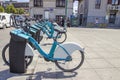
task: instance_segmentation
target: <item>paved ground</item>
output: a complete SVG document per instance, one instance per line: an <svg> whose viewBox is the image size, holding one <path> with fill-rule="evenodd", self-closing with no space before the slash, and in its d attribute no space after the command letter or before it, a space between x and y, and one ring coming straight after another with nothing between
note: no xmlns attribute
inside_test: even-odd
<svg viewBox="0 0 120 80"><path fill-rule="evenodd" d="M120 39L119 35L120 33L120 29L105 29L87 28L69 28L68 31L68 37L67 41L77 42L78 43L83 47L85 47L85 59L84 63L81 68L73 73L67 73L63 72L56 67L54 63L50 62L45 62L43 58L38 58L40 57L36 54L34 58L33 62L29 67L27 73L23 74L14 74L9 72L9 67L5 65L4 64L0 55L0 80L40 80L120 80L120 46L119 48L120 43ZM12 28L8 28L5 30L0 30L0 53L5 43L9 41L9 31L13 29ZM46 46L41 46L47 51L49 51L50 44ZM41 44L50 43L50 40L46 40L44 39Z"/></svg>

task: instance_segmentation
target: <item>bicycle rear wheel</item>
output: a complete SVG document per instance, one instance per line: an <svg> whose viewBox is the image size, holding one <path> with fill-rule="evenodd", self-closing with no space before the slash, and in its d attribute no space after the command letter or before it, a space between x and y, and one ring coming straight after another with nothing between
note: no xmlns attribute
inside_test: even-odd
<svg viewBox="0 0 120 80"><path fill-rule="evenodd" d="M79 69L82 64L83 64L84 60L84 55L82 51L77 50L75 51L71 54L71 56L72 60L70 61L64 61L66 60L59 61L55 61L55 63L57 67L65 72L72 72L78 69L78 67Z"/></svg>
<svg viewBox="0 0 120 80"><path fill-rule="evenodd" d="M10 65L9 58L9 48L10 44L9 43L5 45L5 46L2 50L2 58L5 63L5 64L9 66ZM29 66L31 63L33 59L33 56L25 56L25 59L27 63L26 62L26 66Z"/></svg>
<svg viewBox="0 0 120 80"><path fill-rule="evenodd" d="M9 44L10 43L6 44L4 48L2 50L2 58L6 65L9 65Z"/></svg>

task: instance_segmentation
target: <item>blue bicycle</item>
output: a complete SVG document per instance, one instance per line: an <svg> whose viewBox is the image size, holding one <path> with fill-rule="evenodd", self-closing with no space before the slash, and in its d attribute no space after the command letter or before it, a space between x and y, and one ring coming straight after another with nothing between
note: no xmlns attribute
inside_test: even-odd
<svg viewBox="0 0 120 80"><path fill-rule="evenodd" d="M43 22L41 25L35 24L34 25L31 25L29 24L30 22L26 20L26 21L24 21L24 23L22 22L22 24L24 24L24 25L21 25L21 29L23 29L25 32L29 33L31 35L31 37L33 37L39 43L42 39L43 38L43 35L39 33L42 31L42 32L45 32L50 38L55 38L57 36L57 43L60 38L63 38L65 40L67 37L64 38L63 36L66 35L67 36L65 31L62 30L59 30L59 29L53 29L53 26L50 26L51 23L49 21L46 22L47 21ZM2 49L2 58L5 63L5 64L9 66L10 65L9 58L8 58L9 57L9 46L10 46L10 43L6 44L5 47ZM30 52L32 52L32 51L31 49L30 46L32 46L32 48L37 49L32 45L32 43L30 43L26 45L26 49L29 49L30 51L29 53L26 51L25 59L26 59L26 66L29 66L31 63L33 59L33 56L31 56L31 55L33 55L33 53L30 54ZM54 33L56 32L56 33L58 33L58 35L53 36ZM49 29L51 27L51 29ZM62 32L61 34L60 32ZM60 44L61 42L59 42ZM30 56L28 54L30 54ZM48 25L49 24L49 26ZM29 45L29 44L31 44ZM40 24L40 23L39 23ZM45 24L46 23L46 24ZM59 39L58 38L59 38ZM62 42L63 42L63 41Z"/></svg>
<svg viewBox="0 0 120 80"><path fill-rule="evenodd" d="M36 26L38 28L40 28L40 32L41 30L40 34L42 38L43 34L47 35L47 39L52 39L56 37L57 35L57 40L56 38L57 42L62 43L66 41L67 37L66 31L62 29L57 25L54 25L52 22L44 20L42 20L33 25ZM62 31L62 33L59 33L59 35L56 34L60 31Z"/></svg>
<svg viewBox="0 0 120 80"><path fill-rule="evenodd" d="M72 42L71 42L60 44L56 41L57 37L53 39L54 41L50 50L49 53L46 53L41 47L36 40L32 37L26 32L22 30L17 30L19 29L11 31L11 35L13 35L20 38L24 39L29 43L33 44L33 45L37 50L43 57L46 61L50 61L55 62L56 66L62 70L66 72L71 72L79 68L81 68L79 67L83 64L84 60L84 49L81 48L79 44ZM61 31L59 31L57 35L59 35L59 33L64 33Z"/></svg>

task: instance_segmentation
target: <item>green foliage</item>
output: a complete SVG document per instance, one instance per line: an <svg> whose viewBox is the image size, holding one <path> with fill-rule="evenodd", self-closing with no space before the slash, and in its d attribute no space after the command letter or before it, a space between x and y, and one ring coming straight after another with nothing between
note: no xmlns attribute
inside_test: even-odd
<svg viewBox="0 0 120 80"><path fill-rule="evenodd" d="M9 13L22 14L24 14L25 10L22 8L16 8L12 5L8 5L6 8L6 12Z"/></svg>
<svg viewBox="0 0 120 80"><path fill-rule="evenodd" d="M1 5L0 8L0 12L4 12L4 9Z"/></svg>
<svg viewBox="0 0 120 80"><path fill-rule="evenodd" d="M24 14L25 10L22 8L16 8L16 14Z"/></svg>
<svg viewBox="0 0 120 80"><path fill-rule="evenodd" d="M95 24L91 22L87 23L87 26L86 27L90 28L95 27Z"/></svg>
<svg viewBox="0 0 120 80"><path fill-rule="evenodd" d="M19 9L19 14L22 14L26 11L22 8Z"/></svg>
<svg viewBox="0 0 120 80"><path fill-rule="evenodd" d="M98 26L101 28L106 28L107 26L107 24L106 23L102 23Z"/></svg>
<svg viewBox="0 0 120 80"><path fill-rule="evenodd" d="M12 5L8 5L6 8L6 12L9 13L16 13L16 10L14 6Z"/></svg>
<svg viewBox="0 0 120 80"><path fill-rule="evenodd" d="M19 8L16 8L16 10L15 14L19 14Z"/></svg>
<svg viewBox="0 0 120 80"><path fill-rule="evenodd" d="M87 22L87 27L91 28L96 27L96 24L92 23L94 22L89 22L88 24ZM107 26L107 24L105 23L99 23L97 27L102 28L106 28Z"/></svg>

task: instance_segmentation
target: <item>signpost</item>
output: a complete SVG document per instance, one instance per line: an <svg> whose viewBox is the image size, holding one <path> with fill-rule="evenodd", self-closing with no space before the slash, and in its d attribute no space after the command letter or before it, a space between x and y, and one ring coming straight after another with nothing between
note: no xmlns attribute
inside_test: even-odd
<svg viewBox="0 0 120 80"><path fill-rule="evenodd" d="M65 0L65 17L64 26L64 30L66 30L67 26L67 10L68 0Z"/></svg>

